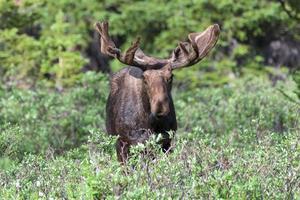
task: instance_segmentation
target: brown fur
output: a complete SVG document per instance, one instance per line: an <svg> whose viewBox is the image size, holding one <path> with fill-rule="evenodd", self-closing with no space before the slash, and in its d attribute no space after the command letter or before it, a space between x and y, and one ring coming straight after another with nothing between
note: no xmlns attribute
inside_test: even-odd
<svg viewBox="0 0 300 200"><path fill-rule="evenodd" d="M144 72L140 69L135 67L127 67L114 74L111 79L111 91L108 98L106 111L107 111L106 127L109 134L115 135L119 136L116 146L118 158L119 161L124 162L128 157L129 149L131 145L145 142L151 134L155 134L162 133L164 137L162 141L162 148L165 152L169 149L171 140L168 136L167 132L171 130L176 132L177 126L175 111L171 95L172 73L171 69L167 66L159 70L148 70Z"/></svg>
<svg viewBox="0 0 300 200"><path fill-rule="evenodd" d="M168 135L168 131L176 131L177 125L175 111L171 95L172 79L172 70L191 66L202 60L215 45L218 39L220 31L218 24L210 25L204 32L189 33L187 42L179 42L178 46L174 49L171 56L165 59L157 58L146 55L139 47L139 38L123 53L117 47L109 35L109 26L108 21L94 24L100 36L101 48L101 52L117 59L121 62L128 65L137 67L127 67L121 70L111 77L111 89L106 108L107 114L106 124L107 132L110 134L119 136L116 146L118 158L119 161L124 162L128 156L130 146L139 143L143 143L148 139L151 134L163 133L162 148L166 152L170 147L170 139Z"/></svg>

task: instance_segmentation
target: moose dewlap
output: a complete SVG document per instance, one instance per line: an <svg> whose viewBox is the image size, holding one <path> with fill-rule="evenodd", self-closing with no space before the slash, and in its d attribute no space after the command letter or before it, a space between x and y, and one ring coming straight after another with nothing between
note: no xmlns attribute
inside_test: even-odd
<svg viewBox="0 0 300 200"><path fill-rule="evenodd" d="M168 135L168 131L177 131L177 124L175 110L171 94L172 82L172 71L176 69L191 66L202 60L215 45L218 39L220 31L218 24L209 26L205 31L198 33L189 33L187 42L180 42L174 50L169 58L165 59L155 58L144 54L139 47L139 38L123 54L115 45L109 35L108 28L108 22L96 23L96 28L100 35L100 44L102 53L113 57L117 59L121 62L129 66L112 75L110 82L111 87L106 106L106 127L108 134L119 136L116 147L119 162L125 162L128 157L130 146L139 143L145 142L151 134L162 134L163 138L161 144L163 151L167 151L170 147L171 139Z"/></svg>

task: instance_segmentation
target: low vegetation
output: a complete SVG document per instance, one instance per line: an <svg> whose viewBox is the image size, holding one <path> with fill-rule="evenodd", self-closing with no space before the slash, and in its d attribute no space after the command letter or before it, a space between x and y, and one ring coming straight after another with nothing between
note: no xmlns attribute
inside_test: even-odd
<svg viewBox="0 0 300 200"><path fill-rule="evenodd" d="M227 198L245 199L264 198L295 199L300 198L300 118L299 105L288 100L279 90L282 90L292 98L296 98L294 92L295 86L292 81L280 82L274 87L267 80L249 77L218 88L197 89L189 90L174 88L174 98L180 130L175 134L172 152L165 154L160 151L155 142L158 138L152 138L147 144L134 147L128 166L121 166L117 160L114 145L116 138L107 136L104 132L104 109L108 86L107 77L100 74L86 73L82 82L78 82L76 87L60 92L42 89L27 91L14 88L1 88L0 93L0 157L0 196L5 199L55 199L59 198L76 199L80 198L95 199L122 197L126 199L173 198ZM144 148L148 149L147 153L141 153Z"/></svg>
<svg viewBox="0 0 300 200"><path fill-rule="evenodd" d="M201 199L300 199L300 36L300 5L297 0L271 0L249 1L220 0L166 1L82 0L78 1L66 0L49 1L45 0L0 0L0 199L166 199L170 198ZM152 138L147 144L134 147L128 165L122 167L116 158L115 147L116 138L105 134L105 105L109 90L108 72L114 72L123 67L118 61L111 60L99 52L99 39L95 31L94 22L104 20L110 21L111 35L120 49L126 49L137 35L142 37L142 49L149 55L167 58L182 38L191 32L204 30L210 24L219 23L221 34L217 45L207 58L193 67L175 72L173 94L179 129L174 136L172 152L163 154L154 142L160 138Z"/></svg>

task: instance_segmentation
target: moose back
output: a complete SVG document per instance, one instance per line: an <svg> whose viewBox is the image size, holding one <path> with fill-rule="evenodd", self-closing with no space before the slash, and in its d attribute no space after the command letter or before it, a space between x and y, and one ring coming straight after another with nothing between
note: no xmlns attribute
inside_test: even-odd
<svg viewBox="0 0 300 200"><path fill-rule="evenodd" d="M130 146L136 144L145 142L151 134L162 134L161 144L163 151L167 151L170 147L171 139L168 135L168 131L176 131L177 125L175 110L171 94L173 76L172 71L181 68L191 66L202 60L215 45L218 39L220 31L219 26L216 24L209 27L204 31L200 33L189 33L187 42L179 42L178 46L174 49L171 56L166 59L155 58L150 56L145 55L139 47L139 38L123 53L117 48L109 35L107 22L96 23L96 28L100 35L101 52L106 55L112 56L121 62L129 66L112 75L110 82L110 93L107 101L106 110L106 127L108 134L119 136L116 147L119 162L126 162L129 152Z"/></svg>

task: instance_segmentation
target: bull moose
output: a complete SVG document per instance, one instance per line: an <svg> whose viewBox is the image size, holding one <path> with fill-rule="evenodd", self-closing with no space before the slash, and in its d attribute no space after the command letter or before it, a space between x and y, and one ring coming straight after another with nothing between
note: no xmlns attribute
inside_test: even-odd
<svg viewBox="0 0 300 200"><path fill-rule="evenodd" d="M139 47L140 37L123 53L116 46L109 34L109 26L108 22L100 22L95 25L96 29L100 35L100 47L101 53L115 58L124 64L129 65L111 76L110 83L110 92L106 106L106 127L108 134L119 136L116 145L117 156L119 161L125 163L128 157L130 146L145 142L151 134L162 134L163 138L161 142L162 150L167 152L170 147L171 139L167 132L177 130L177 124L175 110L171 94L172 82L173 77L172 72L173 70L191 66L202 60L215 45L218 39L220 31L218 24L210 25L205 31L198 33L189 33L187 42L179 42L178 46L174 49L170 57L166 59L155 58L144 54L144 53Z"/></svg>

